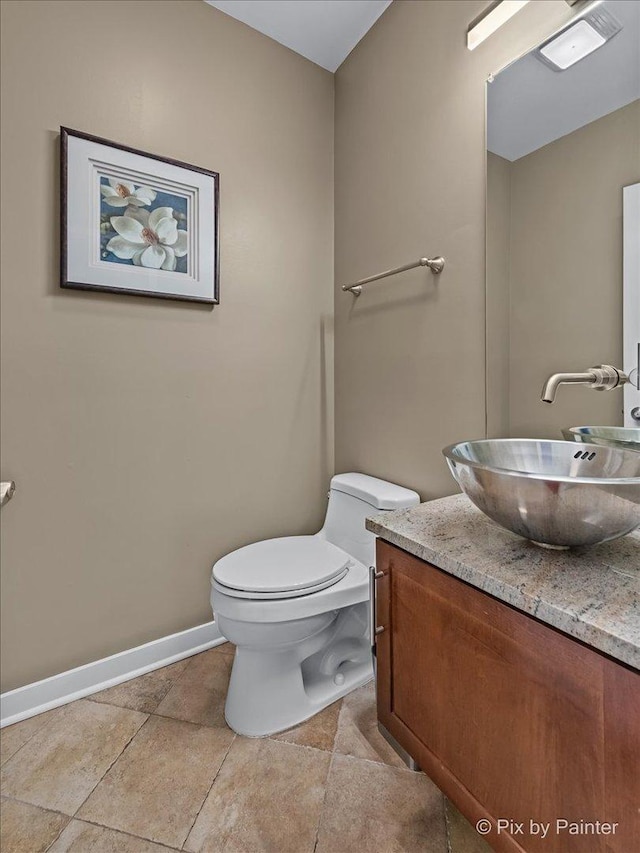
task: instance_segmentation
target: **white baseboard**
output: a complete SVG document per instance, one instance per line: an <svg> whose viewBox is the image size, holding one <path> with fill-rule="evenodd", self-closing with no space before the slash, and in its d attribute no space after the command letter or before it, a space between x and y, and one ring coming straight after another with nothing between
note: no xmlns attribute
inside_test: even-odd
<svg viewBox="0 0 640 853"><path fill-rule="evenodd" d="M226 642L212 621L87 664L0 695L0 727L4 727L142 675L213 647Z"/></svg>

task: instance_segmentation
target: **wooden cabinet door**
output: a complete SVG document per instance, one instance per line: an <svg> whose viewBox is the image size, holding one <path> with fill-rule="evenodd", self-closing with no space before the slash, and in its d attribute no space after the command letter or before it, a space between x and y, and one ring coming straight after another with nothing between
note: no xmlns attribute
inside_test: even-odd
<svg viewBox="0 0 640 853"><path fill-rule="evenodd" d="M605 658L604 663L604 693L603 700L605 723L605 801L608 820L618 822L619 826L615 835L607 840L607 853L627 853L640 850L640 674Z"/></svg>
<svg viewBox="0 0 640 853"><path fill-rule="evenodd" d="M377 566L385 574L377 583L378 623L386 628L377 638L379 720L473 823L487 817L495 828L487 837L496 850L557 851L561 853L602 853L613 850L628 853L633 849L621 840L633 836L619 829L617 838L599 834L569 834L568 830L558 832L557 822L620 821L619 809L607 808L605 797L605 741L604 664L622 669L592 650L395 547L379 540ZM608 802L612 803L613 786L620 786L638 753L637 744L610 757ZM628 673L626 712L618 711L618 725L623 737L631 736L626 716L638 693L638 674ZM627 778L626 804L638 795L637 779ZM529 822L550 827L544 839ZM497 833L498 819L514 822ZM624 817L632 831L633 813Z"/></svg>

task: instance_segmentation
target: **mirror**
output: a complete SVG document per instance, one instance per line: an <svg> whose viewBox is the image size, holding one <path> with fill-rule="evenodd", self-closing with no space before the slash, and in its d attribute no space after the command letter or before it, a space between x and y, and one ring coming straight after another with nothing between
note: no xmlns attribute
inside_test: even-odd
<svg viewBox="0 0 640 853"><path fill-rule="evenodd" d="M635 0L608 0L587 7L559 32L491 78L487 84L487 424L489 437L537 437L562 439L562 428L586 425L637 426L630 413L640 402L640 392L631 385L599 393L584 385L561 385L553 405L539 401L543 384L552 373L583 372L596 365L610 364L629 372L637 366L640 337L640 219L640 134L640 3ZM623 301L625 313L623 342Z"/></svg>

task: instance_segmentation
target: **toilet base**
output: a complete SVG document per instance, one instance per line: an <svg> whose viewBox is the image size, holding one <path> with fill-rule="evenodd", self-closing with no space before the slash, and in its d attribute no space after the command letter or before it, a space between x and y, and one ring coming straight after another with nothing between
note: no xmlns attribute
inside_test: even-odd
<svg viewBox="0 0 640 853"><path fill-rule="evenodd" d="M314 699L308 696L303 696L300 690L297 691L298 700L287 707L280 703L275 707L268 708L262 703L247 708L247 700L229 693L225 707L225 719L230 728L240 735L252 738L264 737L285 731L306 721L353 690L373 680L373 669L371 665L361 665L340 685L336 685L328 676L326 687L321 691L323 695Z"/></svg>
<svg viewBox="0 0 640 853"><path fill-rule="evenodd" d="M333 620L313 636L301 642L273 647L253 645L249 646L237 645L225 708L225 720L236 733L249 737L263 737L284 731L305 721L326 707L373 678L373 668L366 616L367 605L363 603L337 611Z"/></svg>

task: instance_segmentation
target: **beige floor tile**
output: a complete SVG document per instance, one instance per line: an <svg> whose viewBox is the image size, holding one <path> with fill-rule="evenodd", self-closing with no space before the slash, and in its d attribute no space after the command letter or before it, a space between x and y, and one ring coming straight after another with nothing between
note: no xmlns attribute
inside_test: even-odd
<svg viewBox="0 0 640 853"><path fill-rule="evenodd" d="M54 709L9 726L4 727L0 732L0 764L3 764L23 746L29 739L55 716L59 711L59 709Z"/></svg>
<svg viewBox="0 0 640 853"><path fill-rule="evenodd" d="M338 728L335 740L335 752L382 763L392 766L406 769L406 765L379 732L376 709L375 682L372 681L344 697L338 723Z"/></svg>
<svg viewBox="0 0 640 853"><path fill-rule="evenodd" d="M159 704L187 668L191 659L187 658L174 664L159 669L103 691L94 694L89 698L93 701L101 702L131 709L146 713L153 713Z"/></svg>
<svg viewBox="0 0 640 853"><path fill-rule="evenodd" d="M218 651L218 647L193 657L177 684L171 688L156 710L157 714L204 725L226 727L224 716L224 706L233 660L231 655Z"/></svg>
<svg viewBox="0 0 640 853"><path fill-rule="evenodd" d="M72 820L54 844L49 849L48 853L89 853L169 853L176 848L171 848L111 829L76 820Z"/></svg>
<svg viewBox="0 0 640 853"><path fill-rule="evenodd" d="M147 718L138 712L80 699L60 709L51 721L32 736L24 746L3 765L1 773L3 794L71 815L76 811Z"/></svg>
<svg viewBox="0 0 640 853"><path fill-rule="evenodd" d="M186 842L184 849L201 853L264 853L309 853L313 851L324 794L324 785L331 758L328 753L266 739L237 738L233 745Z"/></svg>
<svg viewBox="0 0 640 853"><path fill-rule="evenodd" d="M485 840L456 808L451 802L445 799L445 809L450 853L492 853L492 849Z"/></svg>
<svg viewBox="0 0 640 853"><path fill-rule="evenodd" d="M234 655L236 648L234 644L228 641L214 648L214 650L220 653Z"/></svg>
<svg viewBox="0 0 640 853"><path fill-rule="evenodd" d="M323 710L305 722L293 728L272 737L273 739L294 744L311 747L329 752L333 750L342 700L339 700Z"/></svg>
<svg viewBox="0 0 640 853"><path fill-rule="evenodd" d="M45 810L35 806L2 797L0 805L0 848L3 853L43 853L57 837L68 822L70 818L57 812Z"/></svg>
<svg viewBox="0 0 640 853"><path fill-rule="evenodd" d="M128 748L108 772L78 813L78 817L171 846L182 846L234 737L231 731L151 716Z"/></svg>
<svg viewBox="0 0 640 853"><path fill-rule="evenodd" d="M327 783L327 792L321 818L316 853L360 853L365 850L399 853L447 853L447 847L443 795L425 775L335 754Z"/></svg>

